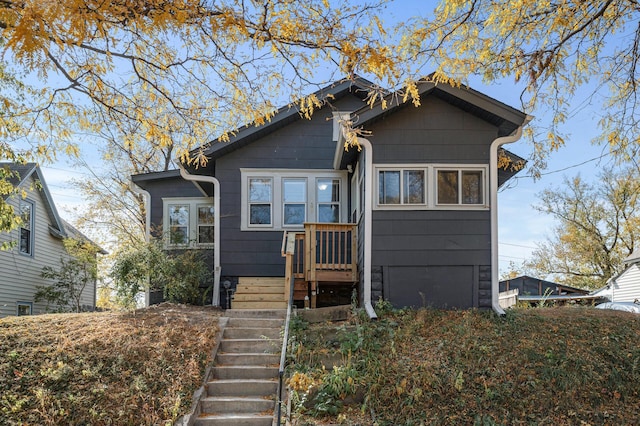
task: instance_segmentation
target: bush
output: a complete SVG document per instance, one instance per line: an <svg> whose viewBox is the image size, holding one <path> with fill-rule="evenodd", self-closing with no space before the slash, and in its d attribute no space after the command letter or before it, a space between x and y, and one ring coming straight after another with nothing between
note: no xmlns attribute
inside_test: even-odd
<svg viewBox="0 0 640 426"><path fill-rule="evenodd" d="M162 290L165 298L168 302L203 305L205 296L200 288L209 284L212 277L201 253L192 251L187 251L180 253L172 253L162 249L159 242L153 242L120 254L116 259L111 273L115 286L117 303L125 307L135 307L137 295L146 290Z"/></svg>

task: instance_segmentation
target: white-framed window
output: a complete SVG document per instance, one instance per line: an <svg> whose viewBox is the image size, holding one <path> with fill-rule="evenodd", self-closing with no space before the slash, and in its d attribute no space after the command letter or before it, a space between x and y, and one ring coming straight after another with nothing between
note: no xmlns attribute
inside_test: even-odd
<svg viewBox="0 0 640 426"><path fill-rule="evenodd" d="M212 198L163 198L163 216L164 242L166 248L212 248L214 244L214 232L215 208Z"/></svg>
<svg viewBox="0 0 640 426"><path fill-rule="evenodd" d="M19 212L21 220L19 231L19 243L18 247L20 253L29 256L33 256L35 220L34 203L28 200L23 200L21 199L19 203Z"/></svg>
<svg viewBox="0 0 640 426"><path fill-rule="evenodd" d="M18 301L17 303L16 301L16 312L17 316L23 316L32 315L33 303L31 302Z"/></svg>
<svg viewBox="0 0 640 426"><path fill-rule="evenodd" d="M400 209L417 210L440 209L487 209L488 168L484 165L462 165L418 164L398 165L375 165L376 181L376 189L374 203L376 209Z"/></svg>
<svg viewBox="0 0 640 426"><path fill-rule="evenodd" d="M436 204L440 206L447 205L468 206L481 206L485 204L486 193L485 170L482 168L436 168L437 182L436 195Z"/></svg>
<svg viewBox="0 0 640 426"><path fill-rule="evenodd" d="M341 203L340 199L341 187L341 180L338 178L325 178L316 178L317 221L317 222L324 223L340 223L340 207Z"/></svg>
<svg viewBox="0 0 640 426"><path fill-rule="evenodd" d="M339 222L345 220L347 216L346 207L347 192L346 183L346 171L293 169L241 169L242 182L241 187L241 230L268 230L301 229L305 222Z"/></svg>
<svg viewBox="0 0 640 426"><path fill-rule="evenodd" d="M282 224L284 227L291 226L300 226L306 221L307 205L307 188L308 184L306 178L282 178L282 189L283 211Z"/></svg>
<svg viewBox="0 0 640 426"><path fill-rule="evenodd" d="M273 223L273 179L264 177L255 177L249 179L248 187L249 187L248 197L249 207L249 224L252 226L267 227L271 227Z"/></svg>
<svg viewBox="0 0 640 426"><path fill-rule="evenodd" d="M379 206L392 205L426 205L427 171L427 167L385 168L380 167L377 172L378 174L378 194L377 203Z"/></svg>

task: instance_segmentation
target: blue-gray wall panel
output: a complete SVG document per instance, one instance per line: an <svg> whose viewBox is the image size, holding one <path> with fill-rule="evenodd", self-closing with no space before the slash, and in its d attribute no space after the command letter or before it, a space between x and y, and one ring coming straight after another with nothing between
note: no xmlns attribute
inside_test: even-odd
<svg viewBox="0 0 640 426"><path fill-rule="evenodd" d="M479 285L478 268L491 264L490 212L486 210L380 210L373 213L372 267L382 267L385 297L398 306L414 305L422 299L417 292L422 292L427 305L441 307L464 307L479 306L477 294ZM498 137L498 128L435 97L427 97L420 108L408 107L373 124L370 129L373 133L369 138L373 146L374 163L424 163L489 164L489 151L491 142Z"/></svg>

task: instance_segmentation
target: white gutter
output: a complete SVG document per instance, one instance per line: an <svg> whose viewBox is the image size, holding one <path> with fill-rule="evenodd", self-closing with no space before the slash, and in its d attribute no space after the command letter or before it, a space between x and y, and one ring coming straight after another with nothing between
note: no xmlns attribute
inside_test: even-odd
<svg viewBox="0 0 640 426"><path fill-rule="evenodd" d="M356 137L360 147L364 148L365 161L364 198L364 236L363 283L364 289L363 300L364 308L371 319L377 319L377 315L371 303L371 268L372 246L372 201L373 197L372 193L373 185L373 155L371 142L366 139L361 137Z"/></svg>
<svg viewBox="0 0 640 426"><path fill-rule="evenodd" d="M534 118L531 116L527 115L522 125L518 127L512 135L495 139L490 146L490 201L491 223L491 271L492 309L499 315L505 315L504 311L499 304L499 272L498 239L498 204L497 200L498 182L498 150L502 145L518 141L522 135L522 131L524 126Z"/></svg>
<svg viewBox="0 0 640 426"><path fill-rule="evenodd" d="M213 185L214 211L215 211L214 218L214 283L212 299L212 306L219 306L220 302L219 298L221 269L220 264L220 185L218 179L212 176L196 175L189 174L178 161L179 168L182 178L189 181L210 183Z"/></svg>

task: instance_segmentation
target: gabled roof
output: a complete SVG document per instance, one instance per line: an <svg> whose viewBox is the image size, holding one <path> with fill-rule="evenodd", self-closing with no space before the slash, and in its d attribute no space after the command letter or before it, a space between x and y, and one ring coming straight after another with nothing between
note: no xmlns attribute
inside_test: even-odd
<svg viewBox="0 0 640 426"><path fill-rule="evenodd" d="M239 148L244 146L293 122L302 119L300 113L295 104L288 104L277 111L272 119L263 125L248 124L235 131L228 142L222 142L214 141L210 142L208 147L204 150L204 154L211 159L217 158ZM340 80L313 93L319 100L324 101L330 99L336 100L350 93L354 94L364 99L367 95L370 88L375 86L375 84L363 78L357 76L352 79L346 79Z"/></svg>
<svg viewBox="0 0 640 426"><path fill-rule="evenodd" d="M431 94L498 127L498 137L507 136L512 134L518 127L524 123L527 116L525 113L473 89L466 86L455 87L445 83L436 83L427 80L419 81L417 86L420 97ZM371 108L367 105L352 114L358 118L357 126L364 126L372 121L376 121L395 112L400 109L413 106L410 100L403 103L402 96L397 93L389 93L384 99L387 108L382 108L383 100L379 100Z"/></svg>
<svg viewBox="0 0 640 426"><path fill-rule="evenodd" d="M509 136L520 126L526 122L527 114L466 86L455 87L445 83L437 83L424 80L418 83L418 92L421 98L427 95L432 95L437 97L496 126L498 130L498 137ZM372 123L380 120L402 109L414 106L408 99L405 103L402 99L403 95L396 93L389 93L384 98L379 100L372 106L366 105L351 114L351 118L358 128L365 128ZM343 169L348 161L342 146L337 146L334 161L334 166ZM513 172L507 176L510 177L517 172ZM382 104L386 103L385 109Z"/></svg>
<svg viewBox="0 0 640 426"><path fill-rule="evenodd" d="M23 185L30 177L39 182L39 188L44 200L44 206L50 221L50 232L55 236L62 238L67 236L63 222L58 213L41 171L38 165L34 163L17 164L17 163L0 162L0 167L7 168L14 174L8 181L17 187Z"/></svg>
<svg viewBox="0 0 640 426"><path fill-rule="evenodd" d="M12 176L8 179L10 183L16 187L20 186L26 183L31 177L38 182L38 188L44 200L44 207L50 220L49 231L53 236L60 239L67 238L72 238L88 242L97 247L100 254L107 254L107 252L59 216L41 170L37 164L33 163L29 163L21 164L5 162L0 162L0 168L7 168L12 172Z"/></svg>

